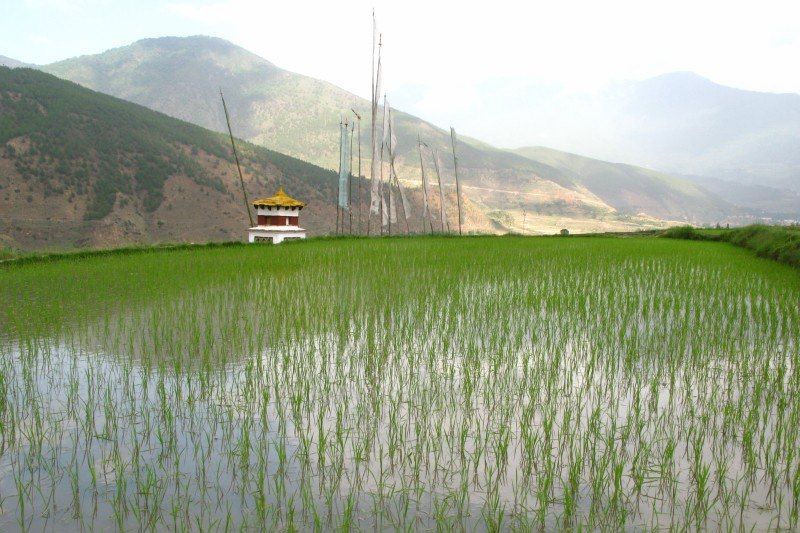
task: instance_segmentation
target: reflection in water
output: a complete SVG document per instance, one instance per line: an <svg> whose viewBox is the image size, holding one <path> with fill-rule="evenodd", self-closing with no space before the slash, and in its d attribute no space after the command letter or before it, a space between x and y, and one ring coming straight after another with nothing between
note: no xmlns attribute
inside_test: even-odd
<svg viewBox="0 0 800 533"><path fill-rule="evenodd" d="M676 267L640 258L624 267L538 269L537 265L460 274L459 284L439 283L440 270L415 268L396 292L384 288L390 274L365 283L357 274L335 278L321 269L286 277L253 276L235 283L210 282L71 324L56 336L21 335L2 344L2 460L0 482L3 527L64 530L170 528L215 529L334 528L563 528L583 524L595 528L796 527L798 507L798 369L797 307L779 285L763 280L749 293L718 268Z"/></svg>

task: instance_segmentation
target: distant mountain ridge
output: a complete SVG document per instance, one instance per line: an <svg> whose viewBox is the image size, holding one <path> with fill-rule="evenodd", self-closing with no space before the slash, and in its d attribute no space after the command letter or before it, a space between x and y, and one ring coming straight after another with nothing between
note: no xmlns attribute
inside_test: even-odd
<svg viewBox="0 0 800 533"><path fill-rule="evenodd" d="M33 66L22 62L2 55L0 55L0 66L8 67L9 68L28 67Z"/></svg>
<svg viewBox="0 0 800 533"><path fill-rule="evenodd" d="M685 176L685 178L700 185L731 204L745 207L753 214L768 220L787 221L787 220L800 221L800 191L788 189L782 189L758 184L746 183L701 176Z"/></svg>
<svg viewBox="0 0 800 533"><path fill-rule="evenodd" d="M42 67L46 71L93 89L125 99L219 132L226 131L217 93L220 87L226 92L236 136L330 169L338 165L338 124L343 116L353 120L352 107L362 115L362 150L368 157L369 103L329 83L286 71L225 40L199 36L147 39L99 54L70 59ZM573 171L567 165L557 169L546 162L500 150L465 137L459 148L459 164L467 195L483 212L537 213L544 217L560 215L606 221L610 224L630 224L630 217L644 212L648 217L706 223L737 214L736 210L708 191L671 178L663 184L672 192L660 199L652 197L660 192L641 189L635 194L599 186L595 180L578 187ZM444 179L450 188L452 181L449 133L413 116L397 111L395 115L399 150L397 171L401 180L412 185L419 181L419 156L417 152L417 135L440 152ZM433 166L426 153L426 165Z"/></svg>
<svg viewBox="0 0 800 533"><path fill-rule="evenodd" d="M647 157L655 168L726 178L745 183L757 183L800 190L800 94L775 94L741 90L723 86L695 74L676 73L626 85L609 99L617 104L614 111L630 122L623 134L629 147L636 144L642 157Z"/></svg>
<svg viewBox="0 0 800 533"><path fill-rule="evenodd" d="M516 153L547 164L570 174L575 185L597 192L599 196L615 194L619 195L620 209L630 212L640 209L649 212L658 212L667 209L666 205L683 203L687 197L697 199L697 203L705 202L710 210L720 211L726 208L725 201L711 199L704 189L684 179L677 178L652 170L625 164L607 162L543 147L526 147L515 150ZM690 210L687 205L686 217Z"/></svg>
<svg viewBox="0 0 800 533"><path fill-rule="evenodd" d="M519 110L516 118L524 123L536 124L538 129L524 134L554 146L611 161L623 161L680 175L695 175L753 185L759 185L800 191L800 94L780 94L749 91L727 87L690 72L676 72L641 81L617 84L595 95L560 95L533 100L529 108Z"/></svg>

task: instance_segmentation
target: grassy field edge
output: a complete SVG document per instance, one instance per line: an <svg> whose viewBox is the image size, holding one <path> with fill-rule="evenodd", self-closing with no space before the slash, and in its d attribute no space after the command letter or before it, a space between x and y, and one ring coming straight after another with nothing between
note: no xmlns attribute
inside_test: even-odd
<svg viewBox="0 0 800 533"><path fill-rule="evenodd" d="M614 237L618 238L641 237L658 237L688 240L726 242L753 251L756 255L800 268L800 226L783 226L752 225L729 229L703 229L690 226L678 226L662 231L652 230L634 232L607 232L564 236L560 235L538 235L533 237L570 238ZM44 262L65 259L75 259L99 256L124 255L165 251L243 246L249 244L242 241L221 241L202 243L164 243L103 249L90 249L70 251L38 252L21 254L9 249L0 249L0 267L18 266L31 263ZM348 235L312 237L309 241L366 239L374 237ZM446 237L457 238L457 235L436 233L423 235L411 235L415 238ZM405 235L379 237L383 239L408 238ZM495 237L519 237L524 236L514 233ZM492 235L476 234L465 237L491 237Z"/></svg>
<svg viewBox="0 0 800 533"><path fill-rule="evenodd" d="M671 228L661 233L661 237L689 240L714 241L726 242L753 251L757 256L767 258L796 267L800 267L800 226L783 226L752 225L743 227L727 229L715 229L707 230L684 226Z"/></svg>

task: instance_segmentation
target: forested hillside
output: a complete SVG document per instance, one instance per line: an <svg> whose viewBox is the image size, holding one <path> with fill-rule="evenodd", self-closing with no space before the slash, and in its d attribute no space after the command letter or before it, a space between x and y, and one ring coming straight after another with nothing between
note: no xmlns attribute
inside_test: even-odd
<svg viewBox="0 0 800 533"><path fill-rule="evenodd" d="M228 141L224 136L31 69L0 69L0 237L2 244L28 248L104 245L165 240L206 240L242 238L247 219ZM303 222L314 232L323 232L333 223L332 204L336 177L333 172L263 148L241 142L241 152L249 195L271 194L278 183L311 203Z"/></svg>

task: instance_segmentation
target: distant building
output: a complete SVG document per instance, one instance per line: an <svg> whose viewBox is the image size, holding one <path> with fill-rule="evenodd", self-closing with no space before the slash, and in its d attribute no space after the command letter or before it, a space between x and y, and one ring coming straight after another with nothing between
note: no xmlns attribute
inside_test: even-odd
<svg viewBox="0 0 800 533"><path fill-rule="evenodd" d="M299 212L305 207L304 203L288 196L282 188L273 196L252 201L257 213L257 225L248 229L249 242L266 242L276 244L288 239L306 239L306 230L299 226Z"/></svg>

